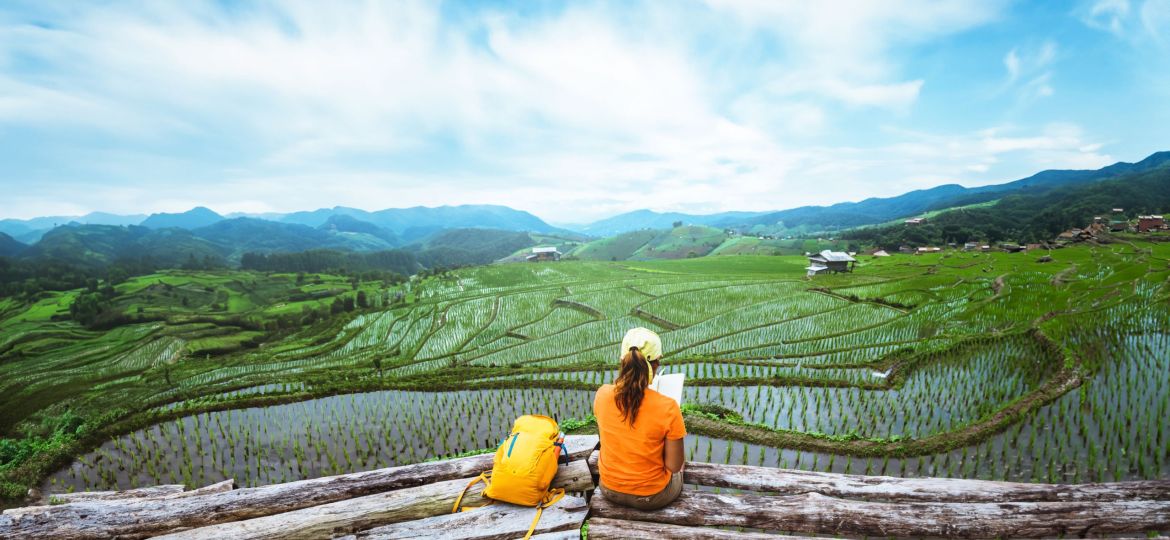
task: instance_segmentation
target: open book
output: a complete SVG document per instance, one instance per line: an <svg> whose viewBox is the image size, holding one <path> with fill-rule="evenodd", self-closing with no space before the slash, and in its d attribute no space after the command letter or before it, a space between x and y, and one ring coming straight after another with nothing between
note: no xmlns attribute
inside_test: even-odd
<svg viewBox="0 0 1170 540"><path fill-rule="evenodd" d="M654 377L653 383L648 386L650 388L674 400L681 405L681 403L685 374L679 373L675 374L661 374Z"/></svg>

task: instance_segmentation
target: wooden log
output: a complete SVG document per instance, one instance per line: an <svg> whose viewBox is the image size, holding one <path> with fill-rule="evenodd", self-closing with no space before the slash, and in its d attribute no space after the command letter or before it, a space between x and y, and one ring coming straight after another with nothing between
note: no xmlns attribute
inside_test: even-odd
<svg viewBox="0 0 1170 540"><path fill-rule="evenodd" d="M349 474L187 497L175 502L156 499L134 499L103 501L83 501L67 504L41 507L16 514L10 509L0 515L0 539L33 537L71 539L107 538L111 536L139 538L187 527L198 527L276 514L371 494L457 478L472 477L491 468L493 455L486 454L464 458L415 464ZM571 459L582 461L597 447L597 435L566 436L566 449Z"/></svg>
<svg viewBox="0 0 1170 540"><path fill-rule="evenodd" d="M104 500L127 499L157 497L182 493L186 488L181 484L172 484L118 491L102 491L48 494L50 501L56 500L65 503L92 500Z"/></svg>
<svg viewBox="0 0 1170 540"><path fill-rule="evenodd" d="M601 496L592 498L591 516L691 526L726 526L820 534L838 534L864 536L960 537L981 538L1003 537L1022 538L1158 531L1170 528L1170 501L1047 502L975 503L884 503L844 500L813 493L785 496L736 495L707 493L684 489L679 499L662 509L650 512L614 505Z"/></svg>
<svg viewBox="0 0 1170 540"><path fill-rule="evenodd" d="M355 538L361 540L391 540L432 536L468 540L508 540L523 537L528 530L537 511L533 508L502 503L496 503L480 509L454 514L449 514L413 521L408 521L363 531L356 534ZM573 531L579 536L579 531L588 511L588 504L583 497L566 496L549 508L544 509L534 531L534 536L541 533Z"/></svg>
<svg viewBox="0 0 1170 540"><path fill-rule="evenodd" d="M473 478L464 478L350 499L269 516L193 529L159 537L169 540L218 539L249 540L287 538L315 538L330 537L391 524L450 514L456 497ZM576 460L560 467L551 485L570 491L585 491L593 488L592 476L585 460ZM482 483L467 492L462 505L472 507L486 504L490 501L482 497Z"/></svg>
<svg viewBox="0 0 1170 540"><path fill-rule="evenodd" d="M235 484L234 479L229 479L206 486L167 497L168 498L179 498L194 497L216 493L221 493L230 491L235 489Z"/></svg>
<svg viewBox="0 0 1170 540"><path fill-rule="evenodd" d="M589 539L642 540L757 540L825 540L821 537L777 535L773 534L735 531L730 530L683 526L593 517L588 522Z"/></svg>
<svg viewBox="0 0 1170 540"><path fill-rule="evenodd" d="M850 475L763 467L687 462L683 473L685 483L690 484L788 495L815 493L839 498L894 502L1028 502L1150 500L1170 500L1170 480L1162 480L1083 484L1045 484L938 478L903 478L883 476ZM598 454L589 457L591 469L596 473Z"/></svg>

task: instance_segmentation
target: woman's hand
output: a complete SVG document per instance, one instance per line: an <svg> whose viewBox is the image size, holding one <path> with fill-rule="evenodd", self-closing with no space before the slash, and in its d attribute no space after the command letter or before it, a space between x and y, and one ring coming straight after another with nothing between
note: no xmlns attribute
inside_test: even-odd
<svg viewBox="0 0 1170 540"><path fill-rule="evenodd" d="M664 447L664 464L666 469L673 473L677 473L682 470L685 458L684 445L684 438L674 440L666 439Z"/></svg>

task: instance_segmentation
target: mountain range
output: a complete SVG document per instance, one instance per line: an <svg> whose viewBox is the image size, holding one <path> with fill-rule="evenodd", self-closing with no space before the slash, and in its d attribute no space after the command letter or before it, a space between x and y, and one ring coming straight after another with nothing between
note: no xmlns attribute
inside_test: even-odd
<svg viewBox="0 0 1170 540"><path fill-rule="evenodd" d="M76 217L58 216L19 220L0 220L0 256L34 260L50 259L87 267L104 266L114 261L149 256L158 264L178 264L193 258L236 264L245 253L297 252L322 249L349 252L373 252L397 249L413 253L424 267L485 263L537 244L580 247L581 258L617 259L719 253L719 238L725 229L771 237L777 231L831 231L885 223L933 211L995 201L1017 201L1021 197L1042 201L1056 200L1040 196L1076 191L1080 187L1163 169L1170 161L1170 152L1158 152L1137 163L1118 163L1096 170L1050 170L1008 183L970 188L950 183L893 197L768 212L731 212L703 215L638 210L576 227L576 232L552 226L530 213L503 206L477 205L402 208L375 211L338 207L258 217L219 214L203 206L181 213L122 216L98 212ZM1033 202L1038 211L1047 211L1046 202ZM586 246L590 237L601 237L600 244ZM680 221L689 228L675 227Z"/></svg>

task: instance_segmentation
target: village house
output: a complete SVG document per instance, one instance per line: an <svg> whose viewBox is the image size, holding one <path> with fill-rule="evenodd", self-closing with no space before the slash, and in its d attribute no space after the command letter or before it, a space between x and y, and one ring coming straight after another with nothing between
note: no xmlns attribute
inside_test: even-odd
<svg viewBox="0 0 1170 540"><path fill-rule="evenodd" d="M942 251L942 249L938 247L930 246L926 246L922 247L917 247L917 254L921 255L922 254L937 253Z"/></svg>
<svg viewBox="0 0 1170 540"><path fill-rule="evenodd" d="M1165 222L1162 215L1144 215L1138 217L1138 231L1142 233L1148 232L1154 230L1159 230L1165 227Z"/></svg>
<svg viewBox="0 0 1170 540"><path fill-rule="evenodd" d="M531 253L526 256L526 260L530 262L545 261L559 261L562 255L556 247L533 247Z"/></svg>
<svg viewBox="0 0 1170 540"><path fill-rule="evenodd" d="M1028 243L1025 247L1026 250L1030 251L1044 249L1045 246L1039 243Z"/></svg>
<svg viewBox="0 0 1170 540"><path fill-rule="evenodd" d="M920 225L926 223L926 218L912 218L904 221L905 225L913 226Z"/></svg>
<svg viewBox="0 0 1170 540"><path fill-rule="evenodd" d="M966 251L971 251L975 250L979 248L979 244L976 242L966 242L963 246L963 250Z"/></svg>
<svg viewBox="0 0 1170 540"><path fill-rule="evenodd" d="M851 256L843 252L834 252L830 250L825 250L817 254L808 255L809 265L806 269L809 277L824 272L852 272L856 260Z"/></svg>

